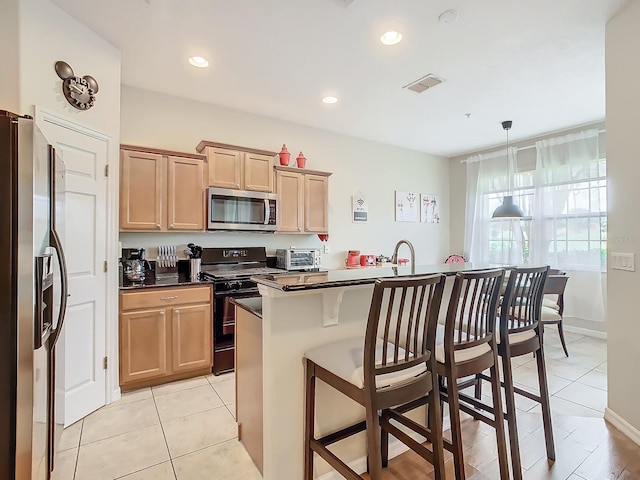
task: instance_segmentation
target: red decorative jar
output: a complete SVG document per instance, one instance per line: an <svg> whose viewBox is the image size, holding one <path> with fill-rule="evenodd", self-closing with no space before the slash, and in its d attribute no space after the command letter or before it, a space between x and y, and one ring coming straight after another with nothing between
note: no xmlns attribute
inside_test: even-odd
<svg viewBox="0 0 640 480"><path fill-rule="evenodd" d="M298 168L305 168L306 163L306 159L303 154L301 151L296 159Z"/></svg>
<svg viewBox="0 0 640 480"><path fill-rule="evenodd" d="M279 153L279 156L280 164L284 166L289 166L290 154L291 156L290 151L289 153L285 144L283 144L282 149Z"/></svg>

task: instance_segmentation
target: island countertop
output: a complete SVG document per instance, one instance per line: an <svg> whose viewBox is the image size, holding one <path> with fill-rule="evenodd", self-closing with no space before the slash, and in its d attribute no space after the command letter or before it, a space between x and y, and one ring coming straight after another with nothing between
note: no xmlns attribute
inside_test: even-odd
<svg viewBox="0 0 640 480"><path fill-rule="evenodd" d="M295 291L372 284L378 279L385 278L418 276L436 274L454 275L459 272L477 271L495 268L504 268L506 265L471 263L460 263L416 266L413 274L410 266L392 267L368 267L349 269L333 270L310 273L301 272L275 275L257 275L250 278L257 283L282 291Z"/></svg>

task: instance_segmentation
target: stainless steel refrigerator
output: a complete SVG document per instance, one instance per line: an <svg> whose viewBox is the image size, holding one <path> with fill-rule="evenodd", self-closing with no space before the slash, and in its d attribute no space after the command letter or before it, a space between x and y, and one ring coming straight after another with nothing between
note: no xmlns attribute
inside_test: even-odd
<svg viewBox="0 0 640 480"><path fill-rule="evenodd" d="M55 445L61 433L61 416L55 405L55 354L56 344L63 327L68 292L64 253L56 227L63 208L64 166L31 118L0 110L0 329L0 457L0 478L48 480L54 467Z"/></svg>

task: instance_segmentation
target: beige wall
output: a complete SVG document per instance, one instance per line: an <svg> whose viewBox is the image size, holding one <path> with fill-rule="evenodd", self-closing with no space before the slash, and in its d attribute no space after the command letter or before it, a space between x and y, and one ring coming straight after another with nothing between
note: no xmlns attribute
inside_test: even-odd
<svg viewBox="0 0 640 480"><path fill-rule="evenodd" d="M608 218L609 252L625 252L634 253L637 261L640 251L640 222L638 218L640 166L638 159L640 127L636 114L640 108L640 58L637 53L637 47L640 43L640 2L631 2L609 22L606 31L606 72L608 159L608 201L609 211ZM609 269L608 296L608 380L609 408L636 429L640 431L640 410L637 403L640 392L633 370L640 364L640 330L638 296L640 289L640 277L638 272L626 272Z"/></svg>
<svg viewBox="0 0 640 480"><path fill-rule="evenodd" d="M123 85L122 96L122 143L193 152L201 139L277 151L286 143L294 158L301 149L307 158L307 168L331 172L329 187L329 242L331 253L323 257L323 266L330 268L342 267L347 249L357 249L364 253L391 255L394 245L399 239L407 238L415 245L417 264L441 264L449 253L449 163L447 159L238 111L147 91ZM269 253L294 245L320 247L321 243L316 235L291 235L217 232L213 233L120 234L123 246L153 247L162 244L185 244L191 241L206 246L266 246ZM394 190L436 194L440 195L442 224L394 223ZM360 190L368 197L370 221L366 224L353 224L350 216L351 198ZM400 256L408 256L408 250L403 249Z"/></svg>
<svg viewBox="0 0 640 480"><path fill-rule="evenodd" d="M0 63L1 67L0 82L0 109L18 113L19 105L19 78L18 61L19 57L18 0L3 0L1 8L0 21Z"/></svg>

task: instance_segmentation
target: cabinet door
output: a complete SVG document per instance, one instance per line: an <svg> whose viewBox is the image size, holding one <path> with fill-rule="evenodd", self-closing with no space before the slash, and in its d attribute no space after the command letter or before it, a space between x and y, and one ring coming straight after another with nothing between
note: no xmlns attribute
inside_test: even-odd
<svg viewBox="0 0 640 480"><path fill-rule="evenodd" d="M165 217L163 207L165 184L165 169L162 155L151 153L121 150L120 187L120 230L161 230L165 228Z"/></svg>
<svg viewBox="0 0 640 480"><path fill-rule="evenodd" d="M172 369L174 373L209 367L212 366L213 339L212 328L212 309L210 304L179 307L173 308L172 317Z"/></svg>
<svg viewBox="0 0 640 480"><path fill-rule="evenodd" d="M205 207L204 180L204 161L190 158L169 156L167 162L167 180L168 184L167 191L167 230L204 230Z"/></svg>
<svg viewBox="0 0 640 480"><path fill-rule="evenodd" d="M249 153L243 153L244 163L244 190L267 192L273 192L273 167L272 157L264 155Z"/></svg>
<svg viewBox="0 0 640 480"><path fill-rule="evenodd" d="M238 151L218 148L214 147L207 147L206 152L209 169L209 186L232 189L241 189L242 181L241 171L242 165L242 153Z"/></svg>
<svg viewBox="0 0 640 480"><path fill-rule="evenodd" d="M321 233L326 233L328 230L328 177L316 175L308 174L305 177L305 219L304 226L306 232Z"/></svg>
<svg viewBox="0 0 640 480"><path fill-rule="evenodd" d="M120 383L125 384L132 381L164 376L168 373L167 343L166 330L167 322L165 309L148 309L121 313L120 318Z"/></svg>
<svg viewBox="0 0 640 480"><path fill-rule="evenodd" d="M303 206L304 198L304 182L303 175L295 172L277 171L276 175L277 191L279 198L277 210L278 232L302 232L303 228L303 216L304 210Z"/></svg>

